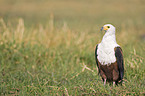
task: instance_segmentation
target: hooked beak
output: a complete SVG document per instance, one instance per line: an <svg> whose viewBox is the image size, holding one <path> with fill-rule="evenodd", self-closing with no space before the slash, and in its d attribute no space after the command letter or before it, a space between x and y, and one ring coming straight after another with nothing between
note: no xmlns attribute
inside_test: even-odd
<svg viewBox="0 0 145 96"><path fill-rule="evenodd" d="M103 28L102 26L101 31L104 30L104 26Z"/></svg>
<svg viewBox="0 0 145 96"><path fill-rule="evenodd" d="M103 26L101 29L101 31L104 30L106 32L108 30L107 26Z"/></svg>

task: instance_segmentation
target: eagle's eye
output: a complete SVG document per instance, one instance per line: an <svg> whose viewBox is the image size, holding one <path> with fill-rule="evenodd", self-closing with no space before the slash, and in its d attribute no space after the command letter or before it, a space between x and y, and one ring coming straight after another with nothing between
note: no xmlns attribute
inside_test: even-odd
<svg viewBox="0 0 145 96"><path fill-rule="evenodd" d="M110 28L110 26L107 26L107 28Z"/></svg>

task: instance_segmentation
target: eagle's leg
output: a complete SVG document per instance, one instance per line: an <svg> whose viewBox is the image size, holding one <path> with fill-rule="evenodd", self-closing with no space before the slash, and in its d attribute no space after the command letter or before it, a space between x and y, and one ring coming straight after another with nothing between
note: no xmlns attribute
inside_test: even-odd
<svg viewBox="0 0 145 96"><path fill-rule="evenodd" d="M115 81L113 81L113 86L115 86Z"/></svg>
<svg viewBox="0 0 145 96"><path fill-rule="evenodd" d="M117 68L116 66L113 70L113 86L117 85L118 80L119 76L119 70L118 72Z"/></svg>
<svg viewBox="0 0 145 96"><path fill-rule="evenodd" d="M104 85L106 85L106 79L104 79Z"/></svg>
<svg viewBox="0 0 145 96"><path fill-rule="evenodd" d="M105 86L107 78L105 74L102 70L101 70L100 69L100 74L104 83Z"/></svg>

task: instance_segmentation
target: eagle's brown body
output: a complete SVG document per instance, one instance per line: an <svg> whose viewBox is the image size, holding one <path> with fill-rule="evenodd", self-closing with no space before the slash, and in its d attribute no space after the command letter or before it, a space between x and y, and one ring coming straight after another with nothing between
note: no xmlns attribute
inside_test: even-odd
<svg viewBox="0 0 145 96"><path fill-rule="evenodd" d="M118 81L119 77L119 73L117 63L116 61L115 63L113 63L109 65L102 65L99 63L98 63L100 71L100 74L103 80L106 79L108 80L106 81Z"/></svg>

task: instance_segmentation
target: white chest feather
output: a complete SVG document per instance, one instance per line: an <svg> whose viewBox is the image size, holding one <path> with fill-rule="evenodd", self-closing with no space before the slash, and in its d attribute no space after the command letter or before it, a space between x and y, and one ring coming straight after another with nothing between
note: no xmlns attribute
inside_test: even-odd
<svg viewBox="0 0 145 96"><path fill-rule="evenodd" d="M103 65L108 65L115 62L116 60L114 48L118 46L120 46L116 43L116 39L115 41L109 38L105 40L101 40L103 41L99 44L98 45L97 56L98 54L97 58L99 62Z"/></svg>

